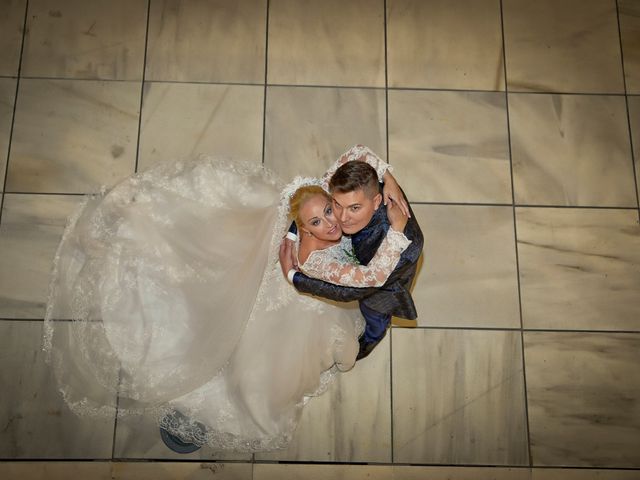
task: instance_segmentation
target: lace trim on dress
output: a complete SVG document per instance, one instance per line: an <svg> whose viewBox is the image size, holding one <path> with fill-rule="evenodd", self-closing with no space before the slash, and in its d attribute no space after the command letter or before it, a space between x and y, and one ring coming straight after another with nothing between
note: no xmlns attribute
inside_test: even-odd
<svg viewBox="0 0 640 480"><path fill-rule="evenodd" d="M345 285L353 287L378 287L384 284L400 259L402 253L411 243L404 234L389 228L387 234L381 243L376 253L367 266L351 263L351 243L345 236L338 245L322 250L313 251L300 268L306 275L339 285Z"/></svg>
<svg viewBox="0 0 640 480"><path fill-rule="evenodd" d="M393 170L392 166L383 160L369 148L359 144L352 147L340 156L324 175L322 179L323 188L328 191L329 183L333 175L339 167L348 162L355 161L364 161L375 169L378 177L378 182L383 182L384 175L387 171L392 172Z"/></svg>

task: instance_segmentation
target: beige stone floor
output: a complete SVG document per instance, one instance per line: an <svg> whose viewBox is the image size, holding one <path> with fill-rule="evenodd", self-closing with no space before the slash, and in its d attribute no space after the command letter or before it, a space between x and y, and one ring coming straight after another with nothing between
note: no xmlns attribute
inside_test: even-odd
<svg viewBox="0 0 640 480"><path fill-rule="evenodd" d="M0 0L0 478L199 479L365 479L640 480L640 231L638 201L640 126L640 0L49 0ZM339 379L326 394L309 402L289 450L252 456L218 453L205 449L186 457L171 453L161 443L152 419L92 420L73 416L61 398L39 348L51 261L68 215L82 197L158 161L201 153L263 163L287 179L297 174L319 175L343 150L356 143L367 144L393 165L425 234L425 252L413 292L419 312L417 322L399 321L375 353Z"/></svg>

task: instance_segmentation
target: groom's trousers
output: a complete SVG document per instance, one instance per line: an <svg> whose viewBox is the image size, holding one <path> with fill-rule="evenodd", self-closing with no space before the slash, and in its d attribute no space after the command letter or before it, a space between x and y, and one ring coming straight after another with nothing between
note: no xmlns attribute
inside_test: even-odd
<svg viewBox="0 0 640 480"><path fill-rule="evenodd" d="M359 304L360 310L366 322L363 338L365 343L374 343L380 341L384 336L387 328L391 321L391 314L384 314L371 309L360 302Z"/></svg>

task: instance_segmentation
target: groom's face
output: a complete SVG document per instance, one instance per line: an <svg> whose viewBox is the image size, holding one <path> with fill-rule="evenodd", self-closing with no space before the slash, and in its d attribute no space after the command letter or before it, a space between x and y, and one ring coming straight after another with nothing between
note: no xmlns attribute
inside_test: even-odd
<svg viewBox="0 0 640 480"><path fill-rule="evenodd" d="M373 196L369 195L362 189L359 189L345 193L333 192L334 213L338 222L344 233L349 234L353 234L361 230L368 225L374 213L380 205L382 198L380 192Z"/></svg>

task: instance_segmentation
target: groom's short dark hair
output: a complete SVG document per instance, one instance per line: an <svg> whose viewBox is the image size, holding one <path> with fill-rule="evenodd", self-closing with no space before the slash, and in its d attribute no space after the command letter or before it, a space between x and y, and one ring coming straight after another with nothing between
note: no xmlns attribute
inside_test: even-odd
<svg viewBox="0 0 640 480"><path fill-rule="evenodd" d="M378 179L376 170L364 161L349 161L338 168L331 178L329 184L329 190L333 193L346 193L360 189L364 191L366 195L372 198L379 192Z"/></svg>

